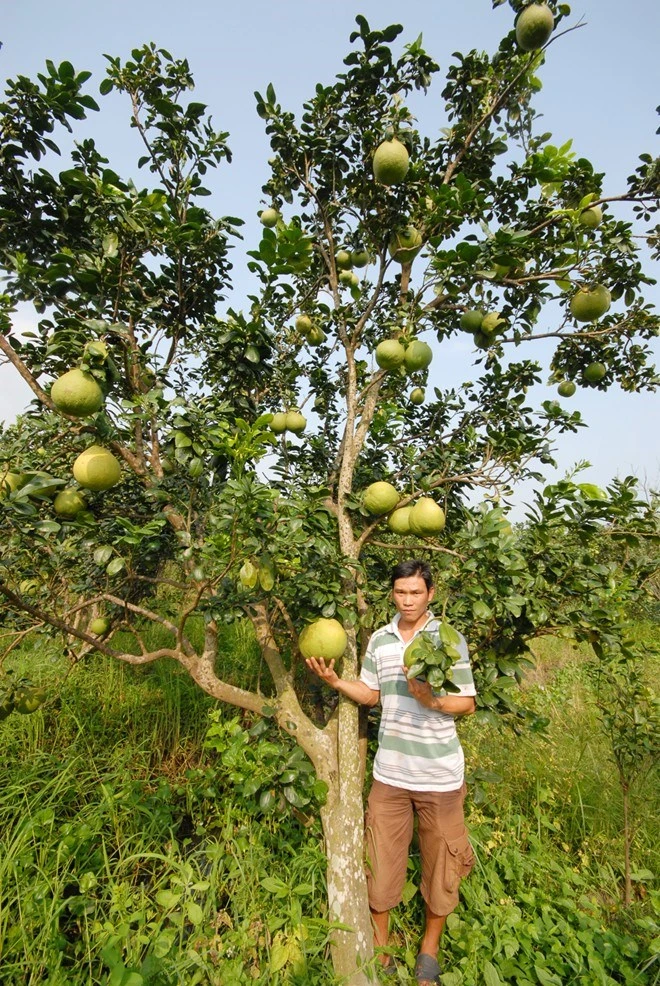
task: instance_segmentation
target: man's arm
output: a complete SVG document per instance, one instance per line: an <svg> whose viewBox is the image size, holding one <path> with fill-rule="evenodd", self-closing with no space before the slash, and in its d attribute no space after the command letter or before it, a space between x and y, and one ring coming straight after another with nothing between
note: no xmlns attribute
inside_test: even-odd
<svg viewBox="0 0 660 986"><path fill-rule="evenodd" d="M334 669L335 662L333 658L327 665L324 659L311 657L306 660L307 666L328 685L355 702L367 706L374 706L379 702L380 692L372 689L359 680L342 680Z"/></svg>

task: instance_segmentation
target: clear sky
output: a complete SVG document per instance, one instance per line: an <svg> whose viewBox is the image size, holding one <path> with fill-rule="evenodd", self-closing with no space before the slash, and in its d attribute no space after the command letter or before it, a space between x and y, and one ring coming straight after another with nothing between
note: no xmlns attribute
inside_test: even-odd
<svg viewBox="0 0 660 986"><path fill-rule="evenodd" d="M416 108L421 130L432 134L443 124L442 78L454 52L476 48L492 51L512 25L514 15L507 3L493 10L489 0L331 0L241 0L175 0L117 0L110 5L78 0L4 0L0 25L0 74L3 80L21 74L34 77L47 59L72 61L77 70L91 69L97 86L104 73L103 52L126 59L133 48L151 40L189 61L197 86L195 98L208 104L217 128L229 131L234 164L222 167L212 183L213 197L205 202L216 213L244 217L245 246L235 252L236 271L242 266L240 252L252 248L260 233L257 218L269 152L262 122L255 113L253 92L273 82L280 103L297 113L318 82L329 83L341 69L356 13L364 14L373 28L401 22L404 43L422 34L426 49L442 67L428 98ZM606 172L604 194L621 194L641 152L659 154L655 108L660 101L660 5L657 0L580 0L572 5L571 25L583 19L586 25L553 43L541 74L544 87L535 105L544 114L543 127L558 145L572 137L577 155L589 158L597 170ZM581 411L590 428L563 440L559 449L560 474L583 458L593 463L582 479L604 485L614 476L634 473L648 486L660 487L660 398L656 395L627 395L614 386L606 393L579 389L571 404ZM115 170L146 183L149 175L139 176L134 166L139 152L135 134L128 129L128 107L115 95L99 100L102 110L76 131L76 136L93 136ZM470 349L459 339L442 349L432 382L445 386L470 378ZM0 366L0 420L11 421L29 399L28 391L11 368ZM248 282L237 272L232 306L240 308ZM660 288L648 291L648 297L660 308ZM658 278L658 265L647 260L645 269ZM27 313L20 312L18 323L26 327ZM533 347L526 347L525 357L534 358Z"/></svg>

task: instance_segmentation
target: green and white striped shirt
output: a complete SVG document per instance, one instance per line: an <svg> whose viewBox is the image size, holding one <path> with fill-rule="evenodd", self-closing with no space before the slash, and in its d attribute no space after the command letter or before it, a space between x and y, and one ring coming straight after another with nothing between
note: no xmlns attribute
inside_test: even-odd
<svg viewBox="0 0 660 986"><path fill-rule="evenodd" d="M386 784L410 790L429 791L452 791L461 787L464 779L464 755L459 741L453 716L427 708L410 695L403 669L403 654L410 641L403 641L398 629L399 617L398 613L391 623L375 632L370 639L359 679L373 690L379 690L382 713L379 731L379 742L373 768L373 777ZM466 642L462 636L459 648L462 656L453 666L453 681L460 689L461 696L472 696L476 694ZM438 632L439 620L431 615L426 624L417 631L414 636L423 631Z"/></svg>

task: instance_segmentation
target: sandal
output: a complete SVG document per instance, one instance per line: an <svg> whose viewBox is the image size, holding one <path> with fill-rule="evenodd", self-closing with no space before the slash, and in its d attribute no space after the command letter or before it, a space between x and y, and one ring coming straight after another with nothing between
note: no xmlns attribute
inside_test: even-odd
<svg viewBox="0 0 660 986"><path fill-rule="evenodd" d="M441 970L439 965L435 958L425 953L419 953L415 965L415 978L419 986L437 986L440 982L440 976Z"/></svg>

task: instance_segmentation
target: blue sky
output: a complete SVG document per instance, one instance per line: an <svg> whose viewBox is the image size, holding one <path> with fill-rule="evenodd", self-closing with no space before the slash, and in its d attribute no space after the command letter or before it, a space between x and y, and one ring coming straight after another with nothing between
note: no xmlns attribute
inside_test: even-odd
<svg viewBox="0 0 660 986"><path fill-rule="evenodd" d="M443 124L442 78L454 51L476 48L493 51L514 20L508 3L492 11L490 0L409 0L404 4L387 0L358 2L306 0L223 2L219 0L132 0L116 0L111 6L73 0L5 0L1 28L0 74L3 80L21 74L32 76L43 69L45 59L72 61L77 70L91 69L98 85L104 72L103 52L126 59L132 48L150 40L189 60L197 85L196 98L209 104L216 126L229 132L235 163L223 167L213 181L213 198L206 201L216 213L238 215L246 220L244 249L250 249L260 233L257 218L269 152L262 121L255 114L253 92L273 83L280 103L297 113L318 82L329 83L341 68L356 13L363 13L374 28L401 22L404 41L413 41L421 32L426 49L442 67L428 99L415 108L421 129L431 134ZM574 4L568 26L584 19L586 25L553 43L541 74L544 87L535 105L543 114L543 129L552 132L555 145L573 138L575 151L606 173L605 194L622 193L642 151L659 154L655 108L660 101L660 6L656 0L583 0ZM627 395L615 387L606 392L579 390L571 405L581 411L590 428L562 440L558 454L561 473L583 458L593 463L582 478L604 485L615 475L635 474L648 486L660 487L660 402L657 395ZM127 126L128 107L115 95L101 101L102 109L77 134L94 137L118 173L136 175L137 139ZM434 363L435 383L443 386L470 378L470 350L459 339ZM11 368L0 366L0 420L12 420L28 400L28 393ZM239 307L248 282L237 275L233 306ZM660 308L660 288L650 289L648 296ZM654 278L660 275L657 263L644 264Z"/></svg>

